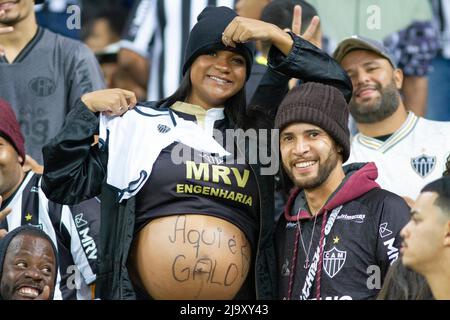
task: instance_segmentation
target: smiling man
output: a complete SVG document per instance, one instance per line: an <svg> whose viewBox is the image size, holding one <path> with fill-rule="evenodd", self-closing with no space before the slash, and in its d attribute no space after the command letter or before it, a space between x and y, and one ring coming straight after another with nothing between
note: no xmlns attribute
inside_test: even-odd
<svg viewBox="0 0 450 320"><path fill-rule="evenodd" d="M393 58L385 47L379 42L369 39L355 36L341 42L333 55L350 77L353 85L353 95L349 105L351 113L357 124L359 132L352 141L349 163L356 162L374 161L379 169L379 176L377 180L381 187L402 196L412 199L416 199L421 188L426 184L440 177L445 168L445 161L450 152L450 123L432 121L416 116L412 111L408 112L400 93L403 81L403 72L397 68Z"/></svg>
<svg viewBox="0 0 450 320"><path fill-rule="evenodd" d="M438 299L450 300L450 177L444 177L429 184L423 188L420 195L411 210L411 221L402 229L401 234L403 240L401 252L403 264L408 267L421 274L426 278L434 297Z"/></svg>
<svg viewBox="0 0 450 320"><path fill-rule="evenodd" d="M374 271L379 280L383 279L390 264L397 260L400 241L400 229L406 224L409 214L408 205L398 196L380 188L376 182L377 168L373 163L348 165L343 169L342 164L348 159L350 151L350 136L347 125L348 119L348 106L341 92L333 87L316 83L306 83L288 93L279 108L274 125L280 130L280 149L284 171L296 186L276 227L276 244L279 275L279 297L285 299L313 299L334 300L375 298L381 285L370 280Z"/></svg>
<svg viewBox="0 0 450 320"><path fill-rule="evenodd" d="M52 300L54 294L58 268L57 257L57 251L50 237L43 231L37 228L29 226L22 226L12 231L2 239L0 246L0 299L5 300Z"/></svg>
<svg viewBox="0 0 450 320"><path fill-rule="evenodd" d="M0 58L0 97L11 103L20 124L26 143L26 153L42 165L42 146L54 137L62 126L66 115L73 107L75 103L84 93L104 88L104 82L102 73L94 55L85 45L78 41L64 37L37 25L34 9L35 3L44 2L41 0L0 0L0 51L4 53Z"/></svg>
<svg viewBox="0 0 450 320"><path fill-rule="evenodd" d="M55 299L91 299L91 292L89 286L95 281L96 277L97 250L96 243L99 224L100 205L96 198L85 201L79 205L73 206L64 206L51 202L46 198L41 189L41 176L32 172L24 172L23 167L25 155L24 140L11 106L0 99L0 239L7 231L11 232L22 225L29 225L38 227L48 234L58 248L60 262L57 285L55 291Z"/></svg>

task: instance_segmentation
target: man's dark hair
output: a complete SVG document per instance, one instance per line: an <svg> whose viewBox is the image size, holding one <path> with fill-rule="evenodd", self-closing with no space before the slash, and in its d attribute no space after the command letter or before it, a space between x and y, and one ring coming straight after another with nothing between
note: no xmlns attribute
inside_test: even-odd
<svg viewBox="0 0 450 320"><path fill-rule="evenodd" d="M305 1L301 0L277 0L269 3L263 10L261 14L261 20L275 25L282 29L291 29L292 22L293 18L293 12L295 5L300 5L302 8L302 28L301 32L302 34L310 23L312 19L317 13L316 9L311 5ZM262 42L262 49L265 53L269 50L270 46L270 42Z"/></svg>
<svg viewBox="0 0 450 320"><path fill-rule="evenodd" d="M16 148L15 149L15 145L14 143L9 136L6 135L1 132L0 133L0 138L2 138L6 140L11 146L13 146L14 149L18 152Z"/></svg>
<svg viewBox="0 0 450 320"><path fill-rule="evenodd" d="M111 31L121 37L127 21L127 15L125 14L123 9L109 7L111 8L103 8L97 11L93 14L87 14L83 17L86 22L82 30L81 39L85 40L91 34L94 24L97 20L104 19L108 22Z"/></svg>
<svg viewBox="0 0 450 320"><path fill-rule="evenodd" d="M420 192L432 192L437 193L438 196L434 204L439 207L446 216L450 218L450 177L443 177L439 179L430 183L423 188Z"/></svg>

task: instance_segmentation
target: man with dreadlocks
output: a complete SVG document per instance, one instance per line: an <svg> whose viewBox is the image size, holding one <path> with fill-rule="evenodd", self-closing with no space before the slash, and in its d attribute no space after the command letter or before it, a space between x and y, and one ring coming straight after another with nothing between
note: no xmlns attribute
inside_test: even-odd
<svg viewBox="0 0 450 320"><path fill-rule="evenodd" d="M401 228L408 222L409 208L401 197L380 188L376 181L377 169L374 163L357 163L342 167L350 152L350 137L347 125L349 112L346 101L341 92L334 87L322 84L309 82L292 90L280 104L274 126L280 130L280 149L284 171L295 185L284 211L277 225L275 237L276 241L279 288L279 297L283 299L371 299L377 296L388 267L398 258Z"/></svg>

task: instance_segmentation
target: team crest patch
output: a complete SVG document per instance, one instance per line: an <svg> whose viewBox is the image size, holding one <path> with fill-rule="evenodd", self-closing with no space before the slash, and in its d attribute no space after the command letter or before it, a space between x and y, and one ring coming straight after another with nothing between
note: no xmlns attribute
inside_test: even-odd
<svg viewBox="0 0 450 320"><path fill-rule="evenodd" d="M346 259L347 252L338 250L336 247L334 247L328 251L324 251L323 262L323 266L324 270L329 277L332 278L341 270L345 263Z"/></svg>
<svg viewBox="0 0 450 320"><path fill-rule="evenodd" d="M28 85L31 90L39 97L46 97L54 93L56 89L56 85L54 81L52 79L44 77L36 77L30 81Z"/></svg>
<svg viewBox="0 0 450 320"><path fill-rule="evenodd" d="M160 133L166 133L170 131L171 129L171 128L165 125L159 124L158 124L157 128Z"/></svg>
<svg viewBox="0 0 450 320"><path fill-rule="evenodd" d="M419 156L411 159L411 165L415 172L423 178L427 176L432 172L436 165L436 157L432 156L428 156L424 154L423 154Z"/></svg>

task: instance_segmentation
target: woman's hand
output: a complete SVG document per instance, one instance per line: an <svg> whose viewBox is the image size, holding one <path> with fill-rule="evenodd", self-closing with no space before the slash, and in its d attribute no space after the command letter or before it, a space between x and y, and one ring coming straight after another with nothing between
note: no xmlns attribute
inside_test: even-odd
<svg viewBox="0 0 450 320"><path fill-rule="evenodd" d="M301 34L302 20L302 9L300 5L296 5L294 8L292 26L291 31L295 34L301 37L305 40L310 42L316 46L316 47L321 48L322 46L322 41L321 34L319 31L320 20L318 16L314 16L311 21L307 28L303 34Z"/></svg>
<svg viewBox="0 0 450 320"><path fill-rule="evenodd" d="M102 112L109 116L119 116L123 114L127 111L135 107L137 103L136 97L134 93L130 91L121 89L107 89L105 90L100 90L85 94L81 98L82 102L93 112Z"/></svg>
<svg viewBox="0 0 450 320"><path fill-rule="evenodd" d="M241 17L235 17L230 23L223 32L222 38L222 42L227 46L235 47L237 43L243 43L254 40L269 41L279 49L284 55L288 55L293 45L293 41L290 35L275 25L258 20ZM301 37L308 41L316 41L315 34L316 36L319 23L319 19L316 15L304 33ZM301 6L296 6L294 10L293 28L292 31L299 35L301 28Z"/></svg>

